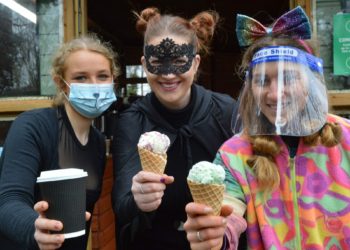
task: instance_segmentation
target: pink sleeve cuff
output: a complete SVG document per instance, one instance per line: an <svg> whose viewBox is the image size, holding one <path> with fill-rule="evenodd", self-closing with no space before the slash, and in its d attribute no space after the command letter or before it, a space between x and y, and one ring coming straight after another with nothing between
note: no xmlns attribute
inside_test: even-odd
<svg viewBox="0 0 350 250"><path fill-rule="evenodd" d="M228 250L236 250L238 246L238 243L240 235L246 230L247 226L246 220L241 216L233 213L231 215L227 217L227 226L225 234L225 239L224 240L226 247L221 249Z"/></svg>

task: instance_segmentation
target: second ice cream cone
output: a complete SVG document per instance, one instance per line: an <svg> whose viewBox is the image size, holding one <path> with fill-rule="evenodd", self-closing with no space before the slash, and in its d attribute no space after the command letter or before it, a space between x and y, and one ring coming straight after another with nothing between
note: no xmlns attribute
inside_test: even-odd
<svg viewBox="0 0 350 250"><path fill-rule="evenodd" d="M199 203L204 204L213 208L213 215L219 215L220 213L223 200L223 196L225 187L224 185L214 184L204 184L198 183L188 180L187 180L193 199L196 203Z"/></svg>
<svg viewBox="0 0 350 250"><path fill-rule="evenodd" d="M150 151L144 148L138 147L138 150L141 162L142 168L145 171L153 172L159 174L163 174L167 161L167 155L165 154L157 154Z"/></svg>

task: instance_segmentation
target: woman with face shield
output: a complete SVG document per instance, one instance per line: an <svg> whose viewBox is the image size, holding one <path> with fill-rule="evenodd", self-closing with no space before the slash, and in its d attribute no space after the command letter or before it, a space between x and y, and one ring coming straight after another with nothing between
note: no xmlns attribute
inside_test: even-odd
<svg viewBox="0 0 350 250"><path fill-rule="evenodd" d="M113 152L115 181L113 191L113 204L116 215L118 249L150 249L154 250L179 249L191 249L183 229L183 223L186 219L185 206L192 198L186 180L189 170L193 164L203 160L212 161L218 149L224 141L232 136L231 127L231 120L233 109L236 103L231 97L207 90L195 83L201 57L207 50L218 20L218 13L210 11L201 12L190 20L177 16L160 14L158 9L152 8L147 8L138 15L137 28L144 36L144 54L141 59L152 92L133 104L118 117L113 143ZM170 137L170 146L167 152L167 162L164 175L150 172L142 171L137 145L141 134L151 131L158 131Z"/></svg>
<svg viewBox="0 0 350 250"><path fill-rule="evenodd" d="M250 45L243 55L242 70L245 74L245 84L241 94L239 116L242 123L241 132L224 143L218 152L214 162L223 166L226 172L224 203L223 209L231 211L237 200L246 204L246 211L242 217L233 208L233 212L227 219L227 228L219 235L212 230L222 223L212 216L206 215L206 207L192 202L186 206L188 218L184 226L193 249L237 249L237 238L245 225L248 249L349 249L350 211L350 139L350 121L328 113L328 104L322 69L322 60L315 56L315 48L310 41L310 24L302 8L298 7L278 18L271 27L267 28L252 18L242 15L237 15L237 37L242 46ZM222 236L220 244L212 243ZM200 233L202 241L197 240Z"/></svg>
<svg viewBox="0 0 350 250"><path fill-rule="evenodd" d="M295 47L289 46L281 46L274 45L261 48L254 55L248 68L245 87L246 91L246 95L242 95L242 102L247 103L251 102L251 105L241 106L247 114L244 118L244 123L249 125L247 127L249 134L260 135L273 135L275 134L287 136L304 136L312 134L319 130L324 125L328 108L327 97L324 81L322 74L322 60Z"/></svg>

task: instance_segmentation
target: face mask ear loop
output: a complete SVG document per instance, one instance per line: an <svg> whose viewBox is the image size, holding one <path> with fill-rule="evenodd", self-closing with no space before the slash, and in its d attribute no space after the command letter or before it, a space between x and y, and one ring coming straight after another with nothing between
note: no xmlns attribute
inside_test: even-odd
<svg viewBox="0 0 350 250"><path fill-rule="evenodd" d="M114 80L115 80L113 75L112 77L112 81L113 91L116 96L117 96L117 91L118 85L117 87L118 83L117 85Z"/></svg>
<svg viewBox="0 0 350 250"><path fill-rule="evenodd" d="M61 77L63 76L60 76L61 80L70 88L71 88L69 84ZM61 89L62 93L66 98L68 101L69 99L65 92Z"/></svg>

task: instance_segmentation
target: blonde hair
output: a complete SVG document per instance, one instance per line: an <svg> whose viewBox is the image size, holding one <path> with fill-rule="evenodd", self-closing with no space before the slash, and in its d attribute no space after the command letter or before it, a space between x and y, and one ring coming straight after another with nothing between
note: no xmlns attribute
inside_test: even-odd
<svg viewBox="0 0 350 250"><path fill-rule="evenodd" d="M260 190L266 194L271 192L274 189L280 184L280 178L275 160L275 157L279 154L281 150L280 145L273 140L271 136L249 136L253 148L254 154L247 160L247 164L252 168L256 176ZM303 140L306 145L313 146L320 144L327 147L332 147L336 145L340 142L342 134L340 125L335 123L326 123L322 129L318 132L312 135L303 138Z"/></svg>
<svg viewBox="0 0 350 250"><path fill-rule="evenodd" d="M64 73L66 69L66 65L65 64L68 57L74 52L81 50L86 50L98 53L102 55L109 61L110 65L110 69L115 80L120 74L120 68L116 61L118 56L116 52L115 53L111 46L108 42L104 42L98 38L96 34L91 33L74 39L62 45L55 55L52 63L51 74L53 78L59 77L60 79L64 78ZM62 91L65 85L65 84L61 79L60 82L57 86L57 93L54 99L53 106L61 105L65 100Z"/></svg>

